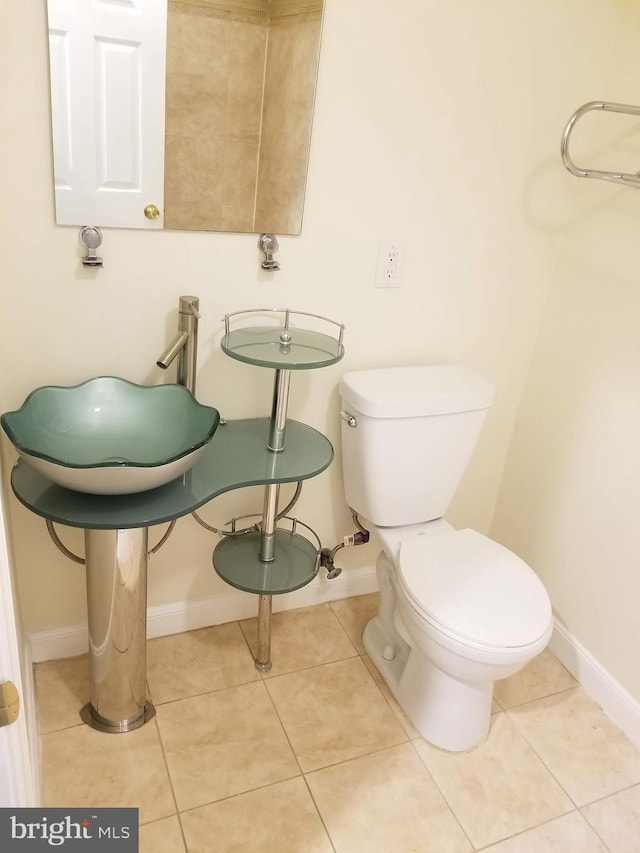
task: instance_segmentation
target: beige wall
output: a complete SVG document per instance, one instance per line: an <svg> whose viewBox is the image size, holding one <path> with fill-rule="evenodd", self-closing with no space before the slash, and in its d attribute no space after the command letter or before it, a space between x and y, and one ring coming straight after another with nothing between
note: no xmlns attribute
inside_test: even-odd
<svg viewBox="0 0 640 853"><path fill-rule="evenodd" d="M177 297L188 292L201 297L199 396L231 418L269 413L271 382L262 371L228 360L220 351L221 317L227 312L269 304L323 313L347 324L346 357L339 366L293 377L290 414L324 431L339 444L337 381L344 370L368 366L420 362L452 362L473 366L496 382L497 397L476 455L450 515L453 523L489 530L505 456L566 223L557 215L570 179L558 161L559 134L571 109L600 92L626 1L603 0L446 0L327 0L303 234L280 240L280 273L262 272L254 235L107 230L101 250L106 266L95 272L80 266L76 229L54 225L44 0L5 0L0 6L1 147L0 276L2 310L0 407L16 408L32 388L47 383L74 383L104 372L154 384L168 379L153 365L176 326ZM48 541L43 522L9 499L17 582L25 629L35 631L73 624L85 618L83 569L65 560ZM212 537L188 518L180 520L170 542L151 560L149 602L156 605L228 595L229 589L211 570ZM330 546L351 530L337 463L304 488L299 514ZM373 290L377 245L379 239L405 240L408 251L400 290ZM262 496L254 489L214 501L202 513L213 524L225 521L235 511L260 510ZM374 562L373 545L345 552L345 571ZM62 531L67 543L81 551L78 531ZM7 471L14 461L13 450L2 440ZM607 217L607 235L618 242L620 233Z"/></svg>
<svg viewBox="0 0 640 853"><path fill-rule="evenodd" d="M638 271L637 237L640 206L638 190L618 188L602 181L567 181L563 204L545 214L546 225L564 236L506 466L492 533L534 565L548 588L558 618L574 636L636 700L640 700L640 614L640 279ZM575 160L583 165L637 171L640 166L640 130L620 116L593 114L583 130L576 124ZM639 102L640 55L637 48L640 35L640 6L631 2L617 4L623 13L609 72L597 88L580 87L575 105L599 98L634 104Z"/></svg>

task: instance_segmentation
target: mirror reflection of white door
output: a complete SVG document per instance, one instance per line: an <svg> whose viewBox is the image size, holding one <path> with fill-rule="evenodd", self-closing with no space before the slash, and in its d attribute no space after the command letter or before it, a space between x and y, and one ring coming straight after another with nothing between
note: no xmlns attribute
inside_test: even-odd
<svg viewBox="0 0 640 853"><path fill-rule="evenodd" d="M49 40L56 207L57 224L149 228L162 228L163 217L166 20L168 0L48 0ZM146 218L144 209L154 204L160 215L155 219Z"/></svg>
<svg viewBox="0 0 640 853"><path fill-rule="evenodd" d="M15 685L20 699L20 710L17 720L9 725L0 727L0 807L16 807L37 806L39 799L35 758L30 749L29 723L33 718L33 709L29 705L34 701L30 690L26 690L22 680L20 665L20 655L17 633L5 529L4 510L0 491L0 683L9 682ZM35 741L35 730L31 738Z"/></svg>

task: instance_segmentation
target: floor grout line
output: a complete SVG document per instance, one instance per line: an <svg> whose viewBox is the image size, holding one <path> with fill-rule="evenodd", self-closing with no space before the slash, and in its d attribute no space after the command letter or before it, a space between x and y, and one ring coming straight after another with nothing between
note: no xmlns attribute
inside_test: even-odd
<svg viewBox="0 0 640 853"><path fill-rule="evenodd" d="M415 738L410 741L411 747L433 783L453 817L474 851L477 849L467 832L460 818L454 809L438 783L415 746L415 741L424 740L421 738Z"/></svg>
<svg viewBox="0 0 640 853"><path fill-rule="evenodd" d="M577 811L581 807L570 794L546 761L538 751L535 746L518 725L516 720L508 712L514 709L506 709L504 712L507 716L525 742L533 752L537 758L549 773L574 806ZM545 696L515 707L520 709L546 698ZM552 695L558 695L561 693L567 693L578 688L579 686L571 688Z"/></svg>
<svg viewBox="0 0 640 853"><path fill-rule="evenodd" d="M533 830L552 824L553 822L575 813L579 814L579 810L577 808L569 811L559 816L557 816L541 822L532 827L527 828L512 834L501 839L497 842L492 842L489 844L474 848L475 853L482 853L482 851L487 851L498 844L501 844L508 841L516 839L525 835Z"/></svg>
<svg viewBox="0 0 640 853"><path fill-rule="evenodd" d="M334 842L324 818L311 789L305 774L303 774L303 780L321 822L332 848L335 853L336 849Z"/></svg>

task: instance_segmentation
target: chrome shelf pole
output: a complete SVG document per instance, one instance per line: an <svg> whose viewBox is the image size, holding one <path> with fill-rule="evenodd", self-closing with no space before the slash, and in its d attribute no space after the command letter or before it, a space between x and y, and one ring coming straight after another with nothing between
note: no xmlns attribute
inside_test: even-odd
<svg viewBox="0 0 640 853"><path fill-rule="evenodd" d="M275 374L272 409L267 449L275 454L284 451L286 425L291 371L287 369L276 369ZM273 562L275 555L275 540L278 515L279 484L269 484L265 489L263 515L260 538L259 559L265 563ZM272 595L260 595L258 613L258 652L255 662L255 667L261 671L268 671L272 665L270 660L272 600ZM285 328L283 346L288 342L288 328Z"/></svg>
<svg viewBox="0 0 640 853"><path fill-rule="evenodd" d="M271 669L271 629L272 599L272 595L259 595L258 618L258 650L255 662L255 667L259 670L264 672Z"/></svg>

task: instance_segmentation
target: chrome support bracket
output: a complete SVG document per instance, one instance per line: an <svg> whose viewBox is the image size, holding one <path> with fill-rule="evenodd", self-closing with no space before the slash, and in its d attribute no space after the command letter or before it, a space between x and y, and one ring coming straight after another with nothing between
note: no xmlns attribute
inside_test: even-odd
<svg viewBox="0 0 640 853"><path fill-rule="evenodd" d="M96 251L103 241L102 233L99 228L92 226L84 226L79 233L79 238L81 243L87 250L87 254L82 260L83 266L90 267L103 267L103 262L102 258L97 256Z"/></svg>
<svg viewBox="0 0 640 853"><path fill-rule="evenodd" d="M275 234L265 233L259 237L258 246L265 254L265 258L261 264L262 269L270 271L276 271L280 269L280 263L274 259L273 255L279 250L279 244Z"/></svg>
<svg viewBox="0 0 640 853"><path fill-rule="evenodd" d="M50 519L46 519L46 527L50 537L56 546L63 554L67 558L81 565L86 565L86 560L78 556L65 546L58 535L53 523ZM169 524L168 528L155 546L148 551L148 554L156 554L166 542L176 526L176 519L173 519Z"/></svg>

